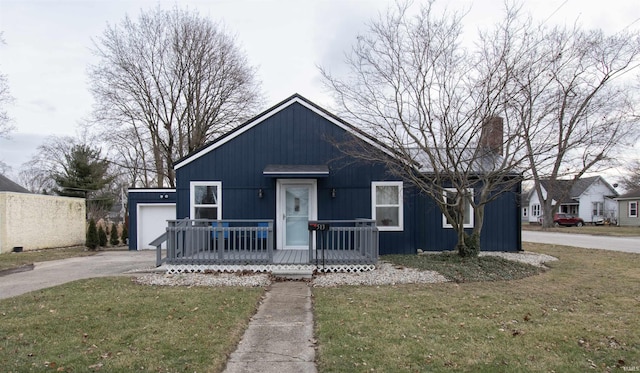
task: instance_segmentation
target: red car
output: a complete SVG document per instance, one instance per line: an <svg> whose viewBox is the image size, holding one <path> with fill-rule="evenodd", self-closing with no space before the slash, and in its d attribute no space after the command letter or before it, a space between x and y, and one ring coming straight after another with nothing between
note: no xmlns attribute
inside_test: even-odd
<svg viewBox="0 0 640 373"><path fill-rule="evenodd" d="M554 216L554 226L575 226L580 227L584 225L584 220L579 217L574 215L563 213L556 213Z"/></svg>

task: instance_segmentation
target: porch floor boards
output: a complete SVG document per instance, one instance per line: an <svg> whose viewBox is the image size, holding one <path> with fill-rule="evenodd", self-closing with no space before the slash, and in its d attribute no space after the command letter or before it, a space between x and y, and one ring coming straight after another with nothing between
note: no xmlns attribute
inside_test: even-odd
<svg viewBox="0 0 640 373"><path fill-rule="evenodd" d="M221 258L219 252L213 251L204 251L198 252L192 255L185 256L169 261L176 264L183 262L193 262L218 264L223 263L230 263L244 261L249 262L278 264L316 264L316 251L313 252L313 260L309 262L309 250L274 250L273 260L269 261L268 253L265 251L224 251ZM317 252L318 256L318 262L322 264L323 258L325 263L373 263L376 261L362 255L357 251L333 250L324 250L324 257L322 251Z"/></svg>

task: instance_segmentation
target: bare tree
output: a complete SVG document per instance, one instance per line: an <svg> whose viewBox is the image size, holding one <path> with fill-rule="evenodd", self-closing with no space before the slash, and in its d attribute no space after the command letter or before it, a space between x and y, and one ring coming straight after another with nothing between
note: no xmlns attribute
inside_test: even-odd
<svg viewBox="0 0 640 373"><path fill-rule="evenodd" d="M54 194L87 199L87 215L91 218L99 219L104 217L120 193L123 184L121 175L115 174L116 168L113 164L102 156L100 147L89 143L82 135L78 138L69 136L50 136L45 139L31 159L22 165L22 170L19 175L21 183L33 193Z"/></svg>
<svg viewBox="0 0 640 373"><path fill-rule="evenodd" d="M70 153L71 149L80 143L76 138L69 136L50 136L45 139L31 159L22 165L22 170L19 175L19 179L22 185L34 193L53 194L56 187L54 175L62 171L66 162L65 155Z"/></svg>
<svg viewBox="0 0 640 373"><path fill-rule="evenodd" d="M621 186L627 191L640 190L640 160L635 160L626 165L625 170L626 168L626 174L620 181Z"/></svg>
<svg viewBox="0 0 640 373"><path fill-rule="evenodd" d="M638 89L629 84L632 73L637 73L640 62L640 31L626 31L607 36L601 30L585 31L576 26L570 27L547 27L540 25L531 28L530 32L518 39L521 46L523 62L511 81L517 91L509 101L513 118L521 121L527 152L531 177L536 181L535 190L542 204L543 224L546 228L553 224L552 217L559 206L554 200L566 199L573 184L585 174L599 171L614 164L617 156L627 151L638 139L639 131L637 125L639 101ZM549 185L565 185L562 189L543 194L539 180L550 180ZM563 179L570 180L559 184L554 181Z"/></svg>
<svg viewBox="0 0 640 373"><path fill-rule="evenodd" d="M349 74L345 77L336 77L325 69L321 69L326 82L343 110L343 115L361 125L363 130L386 145L388 151L378 151L354 141L344 144L343 149L354 156L378 162L384 162L392 173L408 182L434 201L458 235L457 249L461 256L478 255L485 206L508 191L519 191L521 166L525 158L525 145L521 136L520 123L508 117L506 102L514 92L509 80L519 61L512 59L513 35L522 31L522 25L514 22L518 11L510 8L503 24L473 50L461 47L462 20L465 14L457 12L438 13L430 1L414 15L409 15L409 6L400 3L371 23L367 34L360 36L347 59ZM472 234L466 233L472 224Z"/></svg>
<svg viewBox="0 0 640 373"><path fill-rule="evenodd" d="M95 41L95 53L100 62L90 67L91 90L97 103L94 113L97 123L101 124L107 139L122 159L120 163L131 170L133 180L141 186L175 186L173 162L205 144L255 113L262 100L254 70L236 44L235 40L220 26L196 13L175 8L169 12L158 8L141 13L136 22L127 16L120 24L107 27L103 35Z"/></svg>
<svg viewBox="0 0 640 373"><path fill-rule="evenodd" d="M10 132L13 128L11 125L11 121L7 111L6 106L13 102L13 98L10 93L8 80L5 74L0 73L0 138L7 137ZM2 36L2 32L0 32L0 46L6 43L5 42Z"/></svg>

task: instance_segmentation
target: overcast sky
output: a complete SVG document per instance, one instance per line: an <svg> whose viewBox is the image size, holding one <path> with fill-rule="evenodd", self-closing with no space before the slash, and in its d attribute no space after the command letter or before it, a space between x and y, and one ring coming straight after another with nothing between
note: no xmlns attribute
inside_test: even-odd
<svg viewBox="0 0 640 373"><path fill-rule="evenodd" d="M16 128L10 140L0 140L0 159L12 167L8 175L15 179L22 163L28 160L47 135L76 135L78 125L91 113L92 99L88 89L87 66L96 61L91 53L92 41L104 31L106 25L120 22L126 14L136 19L139 12L157 6L170 9L176 1L114 0L83 0L67 1L45 0L0 0L0 26L6 45L0 47L0 72L8 76L11 92L16 101L8 110ZM228 31L236 35L238 44L246 54L251 64L258 68L258 76L266 96L266 108L295 93L299 93L329 110L332 103L321 84L317 65L339 70L345 51L349 49L357 34L365 31L367 21L386 9L391 2L384 0L209 0L205 1L178 1L178 5L198 10L201 15L223 23ZM552 23L572 23L577 20L586 28L601 28L612 34L627 27L640 28L638 0L524 0L525 8L531 12L536 20ZM468 37L472 38L477 27L495 22L501 15L503 0L451 0L436 2L454 8L471 7L465 22Z"/></svg>

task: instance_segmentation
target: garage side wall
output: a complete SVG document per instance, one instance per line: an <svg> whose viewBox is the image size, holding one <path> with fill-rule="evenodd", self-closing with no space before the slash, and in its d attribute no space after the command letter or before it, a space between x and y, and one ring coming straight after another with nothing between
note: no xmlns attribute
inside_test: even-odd
<svg viewBox="0 0 640 373"><path fill-rule="evenodd" d="M11 252L14 247L22 247L24 251L40 249L84 245L86 237L86 206L85 199L22 193L0 192L0 253Z"/></svg>

